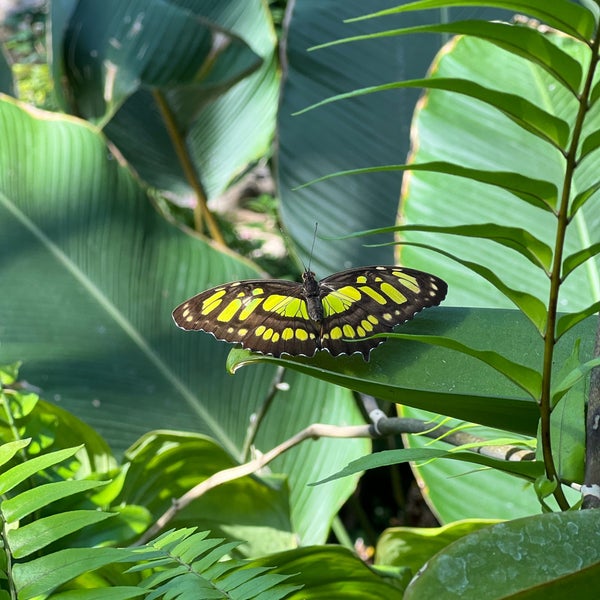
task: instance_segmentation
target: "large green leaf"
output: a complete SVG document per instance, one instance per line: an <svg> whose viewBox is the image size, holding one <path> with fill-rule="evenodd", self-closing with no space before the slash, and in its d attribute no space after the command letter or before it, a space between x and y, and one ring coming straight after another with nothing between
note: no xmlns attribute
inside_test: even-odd
<svg viewBox="0 0 600 600"><path fill-rule="evenodd" d="M313 46L354 35L366 34L381 30L381 22L343 23L344 19L389 6L389 2L378 0L369 2L368 7L361 0L319 0L297 0L289 5L284 52L284 84L278 120L279 142L277 158L277 174L282 205L282 219L304 262L308 264L315 222L319 221L319 234L325 237L346 235L354 231L392 225L396 220L402 176L399 171L346 177L297 190L297 186L334 172L356 168L404 162L409 149L409 132L411 115L418 96L417 90L396 90L332 104L297 116L292 114L338 93L396 80L399 74L405 77L423 77L442 40L437 36L410 36L373 40L310 51ZM394 259L390 248L364 249L361 239L317 241L311 264L320 276L352 266L393 263ZM454 14L454 10L412 14L386 20L386 26L419 25L431 20L442 22ZM499 18L505 12L476 7L456 9L456 16ZM379 236L378 241L391 241L391 234Z"/></svg>
<svg viewBox="0 0 600 600"><path fill-rule="evenodd" d="M102 433L114 450L121 451L150 429L171 428L211 435L236 461L245 460L242 448L251 417L269 394L276 372L266 365L232 377L224 369L228 348L207 335L181 332L171 320L172 307L199 290L224 281L258 275L250 264L170 225L154 208L134 178L110 154L101 135L94 128L75 119L22 108L19 104L6 98L0 101L0 137L6 141L0 148L0 265L3 288L0 297L1 332L0 363L23 359L22 377L42 387L43 395L68 408ZM316 460L314 452L324 453L338 467L369 450L366 440L322 440L317 448L306 443L279 464L289 477L292 501L291 516L301 540L323 541L336 508L354 487L348 480L333 492L306 491L301 482L333 468ZM291 429L298 430L312 422L358 423L363 421L349 393L290 374L290 392L277 392L274 403L296 402L294 422L275 419L260 434L259 450L266 451L282 441ZM318 524L310 521L317 508L325 512Z"/></svg>
<svg viewBox="0 0 600 600"><path fill-rule="evenodd" d="M487 527L496 521L471 519L473 520L462 521L438 528L430 528L396 527L387 529L379 538L376 550L376 564L397 567L409 567L413 576L433 556L448 545L456 540L482 528Z"/></svg>
<svg viewBox="0 0 600 600"><path fill-rule="evenodd" d="M464 97L432 91L427 93L427 102L417 114L415 124L420 147L414 157L415 163L450 159L467 167L489 169L492 159L495 169L547 180L561 190L564 159L556 150L507 120L501 113L486 105L468 100ZM408 222L444 227L486 222L521 227L549 246L553 246L557 220L550 213L542 212L499 189L470 180L453 178L451 187L447 177L416 170L411 178L403 210ZM539 67L484 42L470 38L462 38L435 65L433 77L468 76L483 84L509 90L547 108L571 123L575 113L575 98ZM433 244L449 252L485 265L512 287L533 293L545 302L548 294L548 280L543 273L522 261L511 251L483 241L461 237L436 235ZM407 247L402 250L402 259L411 265L441 273L449 283L448 302L455 305L506 306L506 300L485 281L474 282L473 277L459 265L442 256ZM587 306L597 287L587 265L572 272L561 291L561 310L577 310ZM588 202L567 237L566 256L597 240L598 209ZM584 189L589 185L592 174L583 170L577 172L575 190ZM582 51L571 43L553 39L583 62ZM428 234L406 233L403 237L410 240L428 241L434 239ZM594 112L585 125L592 131L600 122ZM536 75L532 86L531 68ZM492 154L490 139L495 140ZM453 211L446 210L450 202Z"/></svg>
<svg viewBox="0 0 600 600"><path fill-rule="evenodd" d="M600 532L600 515L594 510L546 514L494 525L460 539L432 558L407 589L405 599L429 600L442 597L449 600L482 598L495 599L514 597L559 599L565 597L592 598L597 592L597 582L600 575L600 562L597 551ZM489 585L493 581L499 585Z"/></svg>
<svg viewBox="0 0 600 600"><path fill-rule="evenodd" d="M470 168L489 170L491 164L497 169L546 180L561 189L565 163L563 157L554 149L515 125L491 107L458 96L431 90L416 116L415 131L418 141L415 163L451 160ZM557 221L552 215L494 187L483 185L472 180L453 178L451 187L447 177L424 171L415 171L411 177L403 208L407 222L443 228L490 222L523 228L546 245L553 247ZM567 122L573 123L576 105L572 94L554 81L547 71L487 43L469 38L461 38L453 43L434 65L432 76L472 78L483 85L508 90L544 107ZM424 478L437 514L444 521L472 516L509 518L540 510L533 494L523 494L522 484L499 474L487 473L457 477L466 470L454 465L442 465L438 462L418 468L419 476ZM435 246L486 265L513 288L529 291L547 303L548 279L541 271L515 253L494 243L465 237L406 232L402 237ZM585 248L598 242L599 203L587 202L577 214L567 235L566 255L582 256L561 290L559 310L582 311L600 297L597 267ZM403 261L440 274L449 282L448 303L477 306L504 306L506 300L484 280L475 278L457 263L410 245L402 249ZM573 194L592 188L598 173L586 159L576 173ZM570 40L548 36L549 41L585 65L585 51ZM496 346L507 332L491 326L484 335ZM588 114L584 129L591 134L600 124L595 110ZM555 361L557 366L568 359L572 345L563 347L562 358ZM406 408L404 415L424 418L428 416ZM561 325L578 321L566 315ZM584 361L592 356L591 347L585 352ZM468 505L460 500L466 497L474 499ZM573 259L567 263L568 269L575 264ZM589 322L590 333L596 328ZM422 445L418 439L410 444Z"/></svg>
<svg viewBox="0 0 600 600"><path fill-rule="evenodd" d="M540 370L543 349L541 337L520 312L494 309L459 309L442 307L430 309L396 330L404 339L391 339L372 352L368 364L359 356L333 358L324 351L311 360L300 357L276 359L240 350L233 350L227 363L232 370L249 363L262 362L281 364L310 375L386 400L424 409L493 427L535 436L539 414L535 400L501 372L514 372L514 379L525 377L528 369ZM592 355L594 336L591 318L571 330L557 346L556 363L561 364L571 353L574 339L582 338L582 354L587 357ZM478 349L479 359L451 348L459 344ZM512 366L500 361L494 369L495 358L487 355L491 350L522 366ZM425 343L429 336L442 336L435 344ZM503 332L501 336L489 337L490 329Z"/></svg>
<svg viewBox="0 0 600 600"><path fill-rule="evenodd" d="M63 103L79 114L102 121L106 133L144 180L181 202L189 203L195 193L185 160L198 178L203 194L210 198L217 196L248 164L266 154L273 134L278 88L278 76L275 58L276 40L268 9L260 0L226 0L217 3L211 0L151 2L113 0L101 3L80 0L75 3L53 3L52 17L55 82L63 95Z"/></svg>

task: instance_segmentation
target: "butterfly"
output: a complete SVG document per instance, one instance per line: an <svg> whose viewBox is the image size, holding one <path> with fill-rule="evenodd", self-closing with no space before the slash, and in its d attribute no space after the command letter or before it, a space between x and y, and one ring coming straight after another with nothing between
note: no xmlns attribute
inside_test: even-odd
<svg viewBox="0 0 600 600"><path fill-rule="evenodd" d="M213 287L185 301L173 311L173 319L181 329L206 331L219 340L235 343L253 351L277 357L286 354L293 356L312 356L319 350L326 350L333 356L360 353L367 362L371 351L386 338L369 338L375 334L390 333L394 327L412 318L422 309L440 304L446 296L447 284L436 276L417 270L393 266L369 266L342 271L318 281L312 271L305 269L301 283L284 280L251 280L237 281Z"/></svg>

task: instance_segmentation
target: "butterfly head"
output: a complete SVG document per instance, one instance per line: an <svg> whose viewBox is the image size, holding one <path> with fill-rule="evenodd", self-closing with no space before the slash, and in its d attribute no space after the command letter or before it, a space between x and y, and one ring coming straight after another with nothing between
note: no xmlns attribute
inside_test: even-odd
<svg viewBox="0 0 600 600"><path fill-rule="evenodd" d="M309 270L310 269L306 269L302 274L302 279L305 284L312 281L316 281L316 276L314 272Z"/></svg>

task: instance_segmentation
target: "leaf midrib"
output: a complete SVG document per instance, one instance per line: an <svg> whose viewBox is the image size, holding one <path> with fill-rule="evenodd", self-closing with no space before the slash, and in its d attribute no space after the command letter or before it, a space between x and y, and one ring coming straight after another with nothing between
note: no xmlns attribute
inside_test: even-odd
<svg viewBox="0 0 600 600"><path fill-rule="evenodd" d="M173 387L197 413L217 440L235 457L238 453L238 449L226 432L206 409L193 393L175 374L160 356L154 350L144 337L115 305L73 261L24 213L9 200L5 195L0 193L0 200L10 213L33 235L82 286L98 304L102 307L157 370Z"/></svg>

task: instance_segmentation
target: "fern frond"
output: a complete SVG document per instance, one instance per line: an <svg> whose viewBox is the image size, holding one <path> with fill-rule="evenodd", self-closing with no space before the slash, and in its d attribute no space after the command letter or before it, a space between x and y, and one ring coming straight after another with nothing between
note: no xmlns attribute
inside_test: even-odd
<svg viewBox="0 0 600 600"><path fill-rule="evenodd" d="M144 546L133 551L138 562L129 572L138 572L150 569L154 571L141 581L140 585L148 590L147 600L159 598L168 593L170 598L181 600L196 600L200 598L219 598L239 600L279 600L302 586L284 583L291 576L271 573L269 567L257 567L250 561L226 558L239 543L208 537L208 532L196 533L194 528L168 531Z"/></svg>

